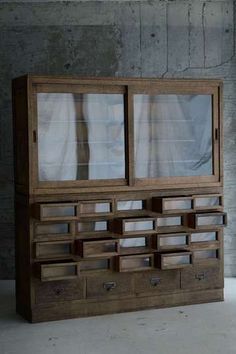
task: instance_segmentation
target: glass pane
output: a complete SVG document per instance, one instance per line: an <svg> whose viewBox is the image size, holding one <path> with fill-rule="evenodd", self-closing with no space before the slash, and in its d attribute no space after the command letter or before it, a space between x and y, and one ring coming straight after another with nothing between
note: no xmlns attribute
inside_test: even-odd
<svg viewBox="0 0 236 354"><path fill-rule="evenodd" d="M111 203L85 203L80 205L80 212L83 214L100 213L110 213L111 211Z"/></svg>
<svg viewBox="0 0 236 354"><path fill-rule="evenodd" d="M138 238L130 238L120 239L120 247L122 248L126 248L141 247L145 247L146 245L146 238L142 237Z"/></svg>
<svg viewBox="0 0 236 354"><path fill-rule="evenodd" d="M71 244L67 243L61 244L53 244L47 245L47 243L43 244L40 244L38 250L38 256L41 257L55 256L66 255L70 255L71 253Z"/></svg>
<svg viewBox="0 0 236 354"><path fill-rule="evenodd" d="M77 225L79 233L80 232L86 232L107 231L108 229L108 225L107 221L98 221L94 222L93 221L89 222L79 222Z"/></svg>
<svg viewBox="0 0 236 354"><path fill-rule="evenodd" d="M181 226L182 224L182 218L180 217L164 217L162 218L157 218L157 226Z"/></svg>
<svg viewBox="0 0 236 354"><path fill-rule="evenodd" d="M207 197L195 198L196 207L200 207L215 206L219 206L220 204L220 197L215 196L213 197Z"/></svg>
<svg viewBox="0 0 236 354"><path fill-rule="evenodd" d="M134 97L134 114L135 176L138 178L155 178L169 176L205 176L212 175L213 171L212 146L212 100L211 95L175 95L171 94L157 95L136 94Z"/></svg>
<svg viewBox="0 0 236 354"><path fill-rule="evenodd" d="M39 181L91 180L104 179L125 178L125 167L124 116L124 98L122 94L82 94L60 93L38 93L37 98L38 120L38 147Z"/></svg>
<svg viewBox="0 0 236 354"><path fill-rule="evenodd" d="M183 236L179 236L165 237L160 237L160 241L159 243L164 249L164 246L174 246L172 245L181 246L186 246L187 244L187 238L184 234Z"/></svg>
<svg viewBox="0 0 236 354"><path fill-rule="evenodd" d="M65 234L69 233L69 224L65 223L61 224L43 224L45 225L38 224L36 227L36 234L39 235L56 234Z"/></svg>
<svg viewBox="0 0 236 354"><path fill-rule="evenodd" d="M195 251L194 254L195 259L203 259L214 258L218 258L217 255L217 250L202 250L200 251Z"/></svg>
<svg viewBox="0 0 236 354"><path fill-rule="evenodd" d="M99 260L95 260L80 262L80 270L94 270L105 269L109 269L109 259L103 259Z"/></svg>
<svg viewBox="0 0 236 354"><path fill-rule="evenodd" d="M192 205L192 204L191 200L172 200L168 201L165 201L164 204L164 209L167 210L172 210L179 209L186 210L191 209Z"/></svg>
<svg viewBox="0 0 236 354"><path fill-rule="evenodd" d="M143 201L141 200L133 200L128 201L118 201L117 204L117 210L119 211L136 210L142 210L143 208Z"/></svg>
<svg viewBox="0 0 236 354"><path fill-rule="evenodd" d="M191 236L191 242L201 242L212 241L216 241L217 239L216 232L208 232L206 233L192 233Z"/></svg>
<svg viewBox="0 0 236 354"><path fill-rule="evenodd" d="M190 264L190 255L182 255L180 256L165 256L163 260L163 265L166 266L174 265L185 264Z"/></svg>
<svg viewBox="0 0 236 354"><path fill-rule="evenodd" d="M125 232L132 231L141 231L152 230L154 229L154 225L153 221L137 221L135 222L125 222Z"/></svg>
<svg viewBox="0 0 236 354"><path fill-rule="evenodd" d="M43 207L43 211L42 216L45 217L50 217L71 216L75 216L76 214L75 207L73 206L61 207L63 206L58 207L54 206L49 206L47 207Z"/></svg>
<svg viewBox="0 0 236 354"><path fill-rule="evenodd" d="M197 218L197 224L198 226L209 225L224 225L224 219L222 215L218 215L220 216L202 216Z"/></svg>
<svg viewBox="0 0 236 354"><path fill-rule="evenodd" d="M152 266L152 262L151 257L147 257L143 256L145 257L141 257L133 258L134 257L126 258L121 259L121 265L122 269L126 270L131 269L145 268L149 268Z"/></svg>

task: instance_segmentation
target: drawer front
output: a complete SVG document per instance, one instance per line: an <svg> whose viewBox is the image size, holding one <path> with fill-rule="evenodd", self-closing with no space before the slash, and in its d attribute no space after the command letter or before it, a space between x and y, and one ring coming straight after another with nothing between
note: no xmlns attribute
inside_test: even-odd
<svg viewBox="0 0 236 354"><path fill-rule="evenodd" d="M55 281L48 283L40 283L36 285L35 294L35 303L37 304L53 302L64 301L68 301L82 299L84 298L85 290L85 282L83 277L78 280L70 281Z"/></svg>
<svg viewBox="0 0 236 354"><path fill-rule="evenodd" d="M134 284L136 293L155 292L157 293L162 292L166 292L180 289L180 271L178 270L167 270L163 272L159 271L156 271L150 272L143 274L135 274L134 280L135 282Z"/></svg>
<svg viewBox="0 0 236 354"><path fill-rule="evenodd" d="M223 281L222 272L220 267L211 267L197 266L199 267L194 267L191 269L185 269L181 270L181 288L184 289L200 289L215 288L219 288L223 287Z"/></svg>
<svg viewBox="0 0 236 354"><path fill-rule="evenodd" d="M77 278L79 274L78 263L74 262L57 262L59 263L37 264L35 265L36 275L42 282L48 281L61 280L67 280Z"/></svg>
<svg viewBox="0 0 236 354"><path fill-rule="evenodd" d="M99 277L95 276L87 277L87 298L91 298L108 297L112 296L113 297L123 295L128 295L133 293L133 287L132 276L125 274L119 274L111 273L110 275L99 276Z"/></svg>

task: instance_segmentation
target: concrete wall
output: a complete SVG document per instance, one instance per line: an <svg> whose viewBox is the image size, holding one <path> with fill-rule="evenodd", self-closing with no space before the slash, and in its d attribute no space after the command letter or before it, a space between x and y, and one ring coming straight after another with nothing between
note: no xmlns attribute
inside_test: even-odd
<svg viewBox="0 0 236 354"><path fill-rule="evenodd" d="M24 1L0 1L0 278L14 278L14 249L13 170L12 127L11 102L11 79L28 72L37 73L110 76L151 77L167 77L220 78L224 79L225 189L225 208L229 215L229 225L225 231L225 275L236 275L236 138L236 96L236 77L234 1L202 1L198 0L186 1L168 0L152 1L50 1Z"/></svg>

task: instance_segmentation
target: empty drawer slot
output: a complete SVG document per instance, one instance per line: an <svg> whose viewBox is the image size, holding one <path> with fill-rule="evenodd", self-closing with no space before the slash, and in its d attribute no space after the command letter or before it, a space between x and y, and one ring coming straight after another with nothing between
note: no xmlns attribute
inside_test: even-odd
<svg viewBox="0 0 236 354"><path fill-rule="evenodd" d="M43 258L52 258L71 257L72 255L72 242L46 242L42 243L36 243L35 248L36 258L40 259Z"/></svg>
<svg viewBox="0 0 236 354"><path fill-rule="evenodd" d="M151 251L151 241L149 237L139 237L137 238L124 238L120 239L120 253L125 255L126 254L131 254L146 253Z"/></svg>
<svg viewBox="0 0 236 354"><path fill-rule="evenodd" d="M79 262L80 264L80 268L81 272L92 271L102 271L111 269L111 259L98 259L94 260L84 260Z"/></svg>
<svg viewBox="0 0 236 354"><path fill-rule="evenodd" d="M37 265L37 272L38 276L41 280L42 281L48 281L59 280L76 278L78 275L78 264L75 262L70 262L66 263L65 262L61 263L53 263L43 264Z"/></svg>
<svg viewBox="0 0 236 354"><path fill-rule="evenodd" d="M54 235L69 235L70 233L70 227L69 223L56 223L54 224L36 224L35 232L37 236Z"/></svg>
<svg viewBox="0 0 236 354"><path fill-rule="evenodd" d="M163 235L159 235L157 236L158 240L158 250L164 250L181 248L185 248L189 247L190 243L190 236L187 234L165 234Z"/></svg>
<svg viewBox="0 0 236 354"><path fill-rule="evenodd" d="M223 197L220 195L202 195L200 196L194 196L194 208L195 210L206 209L217 209L223 206Z"/></svg>
<svg viewBox="0 0 236 354"><path fill-rule="evenodd" d="M144 254L140 255L124 256L118 257L118 271L121 272L138 271L145 270L149 270L154 268L154 255L152 254Z"/></svg>
<svg viewBox="0 0 236 354"><path fill-rule="evenodd" d="M157 254L157 263L159 268L164 269L174 269L181 268L192 265L192 253L190 252L175 252L173 253L161 253Z"/></svg>
<svg viewBox="0 0 236 354"><path fill-rule="evenodd" d="M76 253L80 255L82 257L93 257L108 256L117 255L119 251L119 241L117 240L112 240L107 239L103 240L91 240L87 241L81 240L76 240L75 243Z"/></svg>
<svg viewBox="0 0 236 354"><path fill-rule="evenodd" d="M191 197L187 197L167 198L163 198L156 197L152 198L152 210L156 212L163 213L171 213L183 211L184 212L193 210L193 201Z"/></svg>
<svg viewBox="0 0 236 354"><path fill-rule="evenodd" d="M121 211L144 210L145 208L145 201L141 200L129 200L125 201L117 201L117 211Z"/></svg>
<svg viewBox="0 0 236 354"><path fill-rule="evenodd" d="M200 262L206 260L215 260L219 259L219 250L217 249L206 249L204 250L199 250L193 251L194 261L195 262Z"/></svg>
<svg viewBox="0 0 236 354"><path fill-rule="evenodd" d="M90 216L97 215L110 214L112 211L112 202L110 201L100 201L98 202L91 201L87 202L83 202L79 203L79 212L81 215L82 216L87 216L92 215Z"/></svg>

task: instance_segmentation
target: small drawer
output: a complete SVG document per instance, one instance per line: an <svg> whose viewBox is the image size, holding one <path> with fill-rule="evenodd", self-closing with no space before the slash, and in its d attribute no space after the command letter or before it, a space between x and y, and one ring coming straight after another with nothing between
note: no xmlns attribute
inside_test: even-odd
<svg viewBox="0 0 236 354"><path fill-rule="evenodd" d="M106 239L100 240L94 239L89 241L85 240L76 240L75 243L75 253L81 256L82 257L96 257L113 256L118 254L119 252L119 242L118 240L110 239Z"/></svg>
<svg viewBox="0 0 236 354"><path fill-rule="evenodd" d="M215 212L213 213L203 213L189 214L188 217L188 225L190 228L199 229L211 229L218 226L218 227L222 227L226 225L227 225L227 214L222 212Z"/></svg>
<svg viewBox="0 0 236 354"><path fill-rule="evenodd" d="M202 244L202 245L210 243L219 242L221 238L222 231L218 230L211 230L207 231L193 232L190 234L191 238L191 247L198 247L198 245Z"/></svg>
<svg viewBox="0 0 236 354"><path fill-rule="evenodd" d="M167 198L153 197L152 200L152 211L160 213L166 213L164 214L172 213L189 212L193 211L193 201L192 197L179 197Z"/></svg>
<svg viewBox="0 0 236 354"><path fill-rule="evenodd" d="M193 196L194 208L194 210L221 210L223 207L223 196L219 194L210 194L208 195L197 195Z"/></svg>
<svg viewBox="0 0 236 354"><path fill-rule="evenodd" d="M220 249L215 247L215 245L211 246L213 247L208 246L207 248L196 249L192 249L193 253L193 263L196 264L215 264L215 263L220 261L220 253L221 255Z"/></svg>
<svg viewBox="0 0 236 354"><path fill-rule="evenodd" d="M110 200L102 200L104 201L98 200L100 201L87 201L79 202L78 206L79 210L79 214L81 217L86 216L84 217L93 216L107 216L113 213L113 202Z"/></svg>
<svg viewBox="0 0 236 354"><path fill-rule="evenodd" d="M35 255L36 259L42 259L49 258L53 259L58 258L67 258L67 257L71 258L73 253L72 247L73 245L72 241L57 241L53 242L37 242L35 245Z"/></svg>
<svg viewBox="0 0 236 354"><path fill-rule="evenodd" d="M108 271L113 269L113 265L112 258L99 258L97 259L89 259L81 260L79 263L79 265L81 273L86 274L90 272L95 272Z"/></svg>
<svg viewBox="0 0 236 354"><path fill-rule="evenodd" d="M72 236L71 228L71 224L66 222L49 223L47 222L45 223L35 223L34 234L35 234L35 238L40 239L48 239L48 240L57 238L68 237Z"/></svg>
<svg viewBox="0 0 236 354"><path fill-rule="evenodd" d="M162 232L177 232L183 230L184 226L185 220L183 215L173 215L171 216L158 216L156 220L157 220L157 231Z"/></svg>
<svg viewBox="0 0 236 354"><path fill-rule="evenodd" d="M195 290L199 289L216 288L223 288L223 276L221 268L218 266L211 267L199 266L194 266L194 267L187 269L188 268L181 270L181 288L184 289Z"/></svg>
<svg viewBox="0 0 236 354"><path fill-rule="evenodd" d="M90 221L83 221L85 220L77 222L76 225L76 229L75 231L77 236L95 236L105 235L110 233L108 229L108 220Z"/></svg>
<svg viewBox="0 0 236 354"><path fill-rule="evenodd" d="M116 210L119 212L139 211L145 210L146 208L146 200L117 200L116 205Z"/></svg>
<svg viewBox="0 0 236 354"><path fill-rule="evenodd" d="M188 249L190 246L190 235L185 233L176 233L174 234L158 234L157 237L157 250L160 251L166 250L184 249Z"/></svg>
<svg viewBox="0 0 236 354"><path fill-rule="evenodd" d="M112 273L109 275L101 275L98 277L94 277L92 276L87 278L87 298L114 297L119 297L123 295L125 296L133 294L133 283L132 276L125 274L120 274Z"/></svg>
<svg viewBox="0 0 236 354"><path fill-rule="evenodd" d="M122 272L127 272L138 271L149 270L154 268L154 254L141 254L139 255L135 255L123 256L117 257L117 271Z"/></svg>
<svg viewBox="0 0 236 354"><path fill-rule="evenodd" d="M35 284L35 300L36 304L41 304L53 302L66 301L79 300L85 298L85 279L81 277L78 281L77 279L74 280L45 282L43 283Z"/></svg>
<svg viewBox="0 0 236 354"><path fill-rule="evenodd" d="M39 264L35 264L36 268L36 276L42 281L48 281L68 279L73 279L78 277L79 273L78 263L74 262L62 262L54 263L50 262L50 263Z"/></svg>
<svg viewBox="0 0 236 354"><path fill-rule="evenodd" d="M163 272L161 271L152 271L141 274L142 273L136 273L134 276L134 282L135 292L138 293L142 293L157 292L155 293L167 292L177 290L181 289L180 288L180 271L178 270L167 270Z"/></svg>
<svg viewBox="0 0 236 354"><path fill-rule="evenodd" d="M50 221L65 220L67 221L72 220L76 220L77 218L77 203L50 203L46 204L35 204L33 207L33 216L41 221Z"/></svg>
<svg viewBox="0 0 236 354"><path fill-rule="evenodd" d="M150 253L155 250L154 249L154 243L152 238L156 236L146 236L142 237L135 237L123 238L119 240L120 252L121 255L126 255L139 254Z"/></svg>
<svg viewBox="0 0 236 354"><path fill-rule="evenodd" d="M111 222L109 224L109 230L119 234L125 235L134 234L136 235L141 234L145 234L156 233L156 219L154 218L150 218L146 217L148 218L135 218L119 219L115 219Z"/></svg>
<svg viewBox="0 0 236 354"><path fill-rule="evenodd" d="M181 268L188 267L192 265L192 252L186 252L188 251L183 252L179 251L180 252L168 252L158 253L156 254L157 260L157 264L158 268L165 270L166 269L176 269Z"/></svg>

